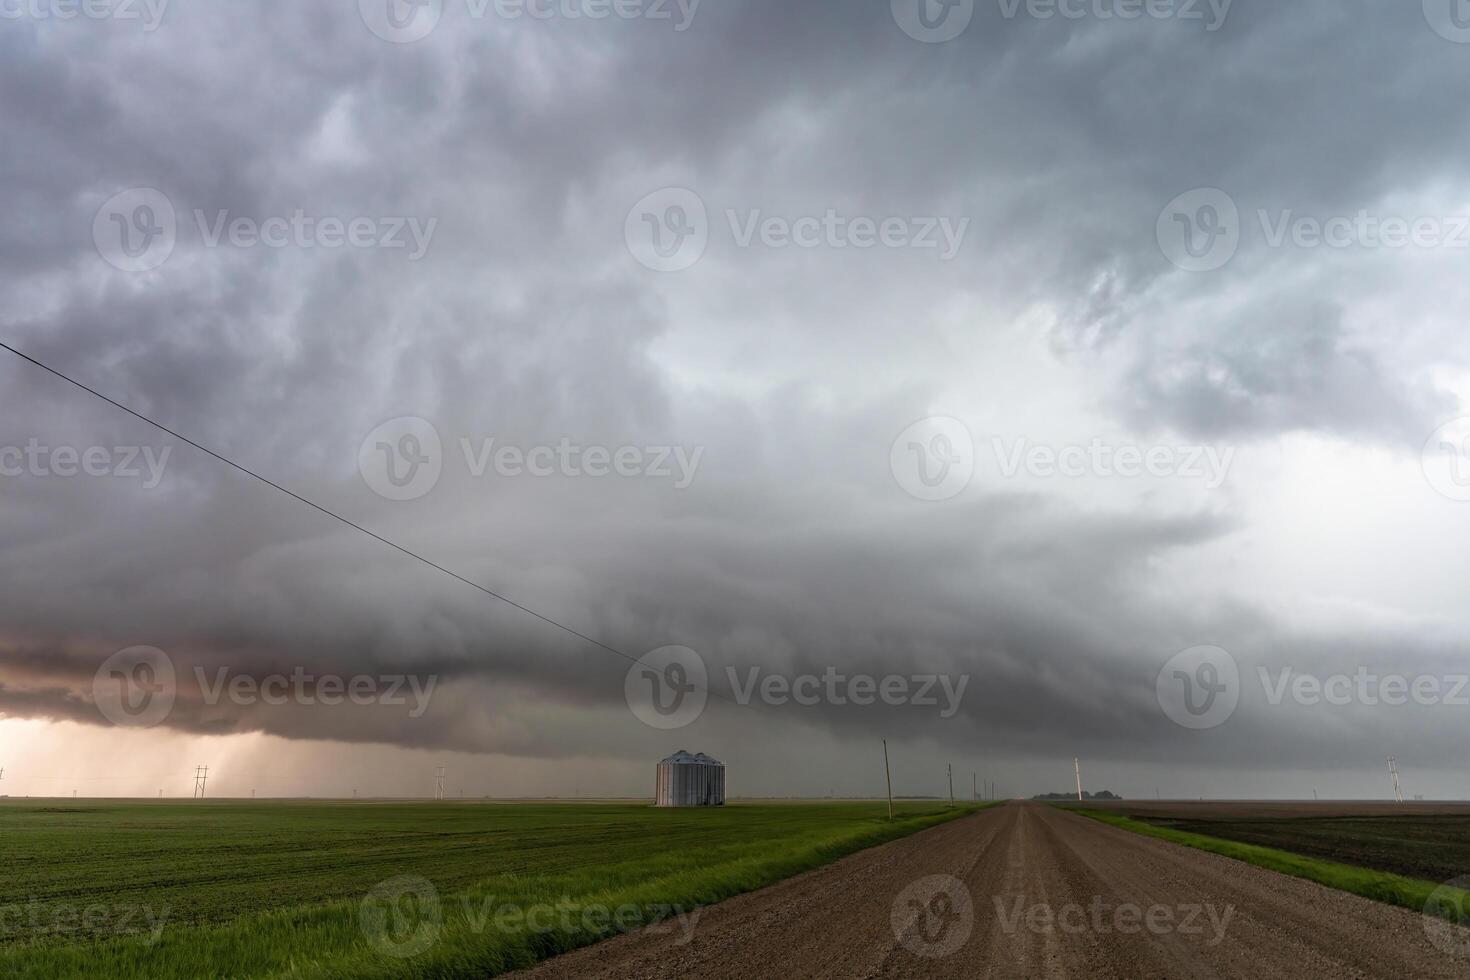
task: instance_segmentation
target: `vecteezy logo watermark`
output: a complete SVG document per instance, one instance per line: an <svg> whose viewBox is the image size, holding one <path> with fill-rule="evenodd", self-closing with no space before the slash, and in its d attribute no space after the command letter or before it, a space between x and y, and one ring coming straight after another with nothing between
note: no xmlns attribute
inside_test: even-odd
<svg viewBox="0 0 1470 980"><path fill-rule="evenodd" d="M654 650L639 658L628 670L625 677L625 699L634 716L652 728L668 731L685 727L697 720L706 706L709 691L707 667L698 653L688 647L673 645Z"/></svg>
<svg viewBox="0 0 1470 980"><path fill-rule="evenodd" d="M967 29L975 13L975 0L891 0L891 12L896 23L910 38L927 43L942 43L955 39Z"/></svg>
<svg viewBox="0 0 1470 980"><path fill-rule="evenodd" d="M1217 188L1200 188L1180 195L1167 204L1159 216L1156 226L1156 239L1165 257L1180 269L1190 272L1208 272L1220 269L1233 258L1240 244L1241 226L1238 207L1228 193Z"/></svg>
<svg viewBox="0 0 1470 980"><path fill-rule="evenodd" d="M1426 901L1423 911L1423 925L1428 938L1438 950L1455 959L1470 960L1470 876L1461 876L1444 883L1435 889Z"/></svg>
<svg viewBox="0 0 1470 980"><path fill-rule="evenodd" d="M964 947L970 938L974 924L974 907L970 892L961 879L948 875L935 875L923 878L910 884L896 897L891 908L890 922L894 935L906 950L921 958L936 959L952 955Z"/></svg>
<svg viewBox="0 0 1470 980"><path fill-rule="evenodd" d="M83 906L66 903L44 903L33 899L24 904L12 903L0 904L0 936L9 939L20 937L60 936L98 941L121 937L141 938L145 946L154 946L161 936L173 908L167 904L157 908L148 905L94 904Z"/></svg>
<svg viewBox="0 0 1470 980"><path fill-rule="evenodd" d="M1043 902L1026 905L1025 896L1017 895L1008 907L1005 899L997 895L992 898L1003 934L1013 935L1023 929L1035 935L1048 936L1059 933L1070 936L1119 934L1134 935L1146 932L1153 936L1172 935L1201 936L1210 935L1203 943L1207 947L1217 946L1224 940L1226 930L1236 910L1232 903L1219 908L1213 904L1139 905L1131 903L1109 904L1097 895L1088 906L1076 903L1057 905Z"/></svg>
<svg viewBox="0 0 1470 980"><path fill-rule="evenodd" d="M1463 44L1470 44L1470 0L1423 0L1423 10L1426 21L1433 30L1442 37L1450 41Z"/></svg>
<svg viewBox="0 0 1470 980"><path fill-rule="evenodd" d="M443 13L443 0L358 0L359 12L364 24L375 36L392 43L411 43L427 37L437 25Z"/></svg>
<svg viewBox="0 0 1470 980"><path fill-rule="evenodd" d="M102 204L94 216L92 233L95 247L105 262L122 271L133 273L153 270L162 265L173 252L177 237L177 216L171 201L160 190L143 187L125 190L114 195Z"/></svg>
<svg viewBox="0 0 1470 980"><path fill-rule="evenodd" d="M93 676L93 700L100 713L112 724L122 727L152 727L162 722L171 713L176 697L176 675L172 660L160 649L149 646L135 646L118 651L107 658Z"/></svg>
<svg viewBox="0 0 1470 980"><path fill-rule="evenodd" d="M669 480L675 490L686 490L694 481L704 453L703 447L659 445L631 446L582 445L564 437L555 444L522 446L487 437L476 440L462 436L458 441L468 476L480 480L492 472L501 478L640 478ZM359 447L359 470L370 489L388 499L400 501L421 498L434 488L443 472L444 458L441 441L435 426L420 417L396 418L375 428Z"/></svg>
<svg viewBox="0 0 1470 980"><path fill-rule="evenodd" d="M443 461L442 445L438 431L429 421L418 417L404 416L382 423L365 437L359 448L358 459L359 471L368 487L375 493L389 500L402 501L417 499L429 493L437 484L442 473Z"/></svg>
<svg viewBox="0 0 1470 980"><path fill-rule="evenodd" d="M465 12L469 19L479 21L490 15L507 20L605 20L611 18L626 20L671 21L675 32L682 33L691 26L701 0L465 0ZM425 38L436 28L443 14L444 0L359 0L359 11L365 25L375 36L392 43L411 43Z"/></svg>
<svg viewBox="0 0 1470 980"><path fill-rule="evenodd" d="M1449 499L1460 502L1470 502L1470 418L1460 418L1445 424L1435 431L1426 442L1422 454L1422 466L1425 477L1433 489Z"/></svg>
<svg viewBox="0 0 1470 980"><path fill-rule="evenodd" d="M420 876L401 876L384 881L373 888L363 900L359 908L359 926L372 948L381 954L399 959L408 959L425 952L437 942L443 923L442 908L437 890L431 881Z"/></svg>
<svg viewBox="0 0 1470 980"><path fill-rule="evenodd" d="M998 0L1002 14L1009 21L1023 13L1031 19L1046 20L1058 18L1075 21L1084 19L1133 21L1145 18L1155 20L1202 21L1207 32L1217 32L1225 23L1234 0Z"/></svg>
<svg viewBox="0 0 1470 980"><path fill-rule="evenodd" d="M803 706L814 706L820 704L869 706L880 702L890 706L940 707L939 718L948 719L957 714L970 676L928 674L875 676L867 674L846 675L829 665L822 675L806 674L791 677L775 673L762 674L761 667L750 667L743 682L736 667L726 667L726 673L737 703L747 706L758 694L762 703L778 707L792 703Z"/></svg>
<svg viewBox="0 0 1470 980"><path fill-rule="evenodd" d="M914 423L900 433L891 446L889 457L890 471L900 487L912 496L924 501L935 502L952 499L968 487L974 474L976 458L974 440L968 428L957 419L945 417L930 417Z"/></svg>
<svg viewBox="0 0 1470 980"><path fill-rule="evenodd" d="M70 446L48 446L32 436L24 447L12 446L0 447L0 476L15 478L27 476L37 478L86 476L98 478L143 479L143 488L152 490L162 482L172 447L166 446L160 448L131 446L109 447L96 446L81 448Z"/></svg>
<svg viewBox="0 0 1470 980"><path fill-rule="evenodd" d="M1171 658L1158 673L1156 680L1156 697L1161 708L1168 718L1182 727L1195 730L1212 729L1225 723L1236 710L1242 692L1238 665L1229 651L1213 646L1197 646L1180 652Z"/></svg>
<svg viewBox="0 0 1470 980"><path fill-rule="evenodd" d="M627 247L638 262L648 268L660 272L676 272L691 268L702 256L709 244L709 219L703 200L694 192L686 188L670 187L648 194L634 205L625 219L624 234Z"/></svg>
<svg viewBox="0 0 1470 980"><path fill-rule="evenodd" d="M939 261L949 261L958 254L970 225L970 218L881 216L850 216L828 207L823 213L797 216L770 215L759 209L726 209L724 213L734 247L746 249L758 246L771 250L828 248L833 250L882 248L938 251ZM711 230L707 207L698 194L684 187L658 190L637 202L625 218L624 233L629 252L644 266L659 272L683 271L699 261L708 246Z"/></svg>
<svg viewBox="0 0 1470 980"><path fill-rule="evenodd" d="M140 21L144 32L150 33L159 27L170 0L0 0L0 20L68 21L80 18L91 20Z"/></svg>

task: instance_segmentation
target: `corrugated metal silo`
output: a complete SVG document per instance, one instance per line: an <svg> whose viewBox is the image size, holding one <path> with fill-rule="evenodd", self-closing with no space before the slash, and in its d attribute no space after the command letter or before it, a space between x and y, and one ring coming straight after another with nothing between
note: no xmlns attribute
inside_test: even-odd
<svg viewBox="0 0 1470 980"><path fill-rule="evenodd" d="M702 753L692 755L680 749L657 765L656 805L662 807L720 806L725 804L725 773L724 764Z"/></svg>

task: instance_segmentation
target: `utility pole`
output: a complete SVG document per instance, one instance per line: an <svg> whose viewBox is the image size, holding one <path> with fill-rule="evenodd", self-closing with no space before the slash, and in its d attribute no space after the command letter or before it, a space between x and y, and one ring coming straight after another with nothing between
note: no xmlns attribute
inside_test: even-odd
<svg viewBox="0 0 1470 980"><path fill-rule="evenodd" d="M435 773L436 786L435 789L435 800L443 800L445 796L444 780L445 780L445 766L437 766Z"/></svg>
<svg viewBox="0 0 1470 980"><path fill-rule="evenodd" d="M193 798L200 799L204 798L207 779L207 766L196 766L196 774Z"/></svg>
<svg viewBox="0 0 1470 980"><path fill-rule="evenodd" d="M1076 776L1077 799L1080 803L1083 799L1082 787L1080 779L1080 763L1078 759L1074 757L1074 769Z"/></svg>
<svg viewBox="0 0 1470 980"><path fill-rule="evenodd" d="M892 790L891 785L891 774L889 763L888 752L885 739L883 742L883 746L885 766L885 776L887 787L888 812L890 822L894 819Z"/></svg>
<svg viewBox="0 0 1470 980"><path fill-rule="evenodd" d="M977 773L972 772L972 792L973 802L979 802L978 785L978 777Z"/></svg>
<svg viewBox="0 0 1470 980"><path fill-rule="evenodd" d="M1391 754L1388 758L1388 765L1391 778L1395 802L1403 804L1404 800L1400 783L1399 773L1395 758Z"/></svg>
<svg viewBox="0 0 1470 980"><path fill-rule="evenodd" d="M953 808L955 804L954 796L952 763L948 765L948 779L949 787L950 807Z"/></svg>

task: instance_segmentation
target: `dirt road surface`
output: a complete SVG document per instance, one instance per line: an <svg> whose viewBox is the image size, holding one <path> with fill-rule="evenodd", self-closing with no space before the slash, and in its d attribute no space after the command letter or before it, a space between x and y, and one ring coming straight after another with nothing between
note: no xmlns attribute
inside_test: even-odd
<svg viewBox="0 0 1470 980"><path fill-rule="evenodd" d="M832 865L702 910L691 930L671 928L633 933L560 957L516 976L530 980L658 978L1130 978L1470 978L1470 931L1461 930L1435 945L1420 915L1210 854L1137 835L1044 805L1014 803L969 817L843 859Z"/></svg>

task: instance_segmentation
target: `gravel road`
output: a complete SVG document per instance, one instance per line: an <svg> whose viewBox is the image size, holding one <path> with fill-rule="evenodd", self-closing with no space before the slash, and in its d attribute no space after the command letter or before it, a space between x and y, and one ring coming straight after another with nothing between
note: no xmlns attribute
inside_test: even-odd
<svg viewBox="0 0 1470 980"><path fill-rule="evenodd" d="M684 929L633 933L566 955L515 976L529 978L766 978L770 977L897 978L1292 978L1470 978L1470 931L1456 930L1436 946L1422 916L1213 855L1129 833L1044 805L1012 803L869 850L773 886L701 910L687 942Z"/></svg>

